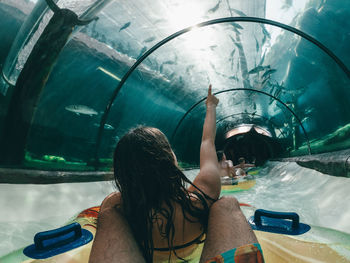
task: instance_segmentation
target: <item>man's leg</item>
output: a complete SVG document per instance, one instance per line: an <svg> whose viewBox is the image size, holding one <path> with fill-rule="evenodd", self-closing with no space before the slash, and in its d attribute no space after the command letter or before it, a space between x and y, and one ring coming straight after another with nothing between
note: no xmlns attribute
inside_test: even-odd
<svg viewBox="0 0 350 263"><path fill-rule="evenodd" d="M97 231L94 240L89 260L89 263L112 263L116 262L131 263L144 263L145 261L139 248L132 234L131 229L121 213L116 211L113 207L100 212L98 220Z"/></svg>
<svg viewBox="0 0 350 263"><path fill-rule="evenodd" d="M231 249L258 242L254 233L241 210L238 202L235 198L223 197L213 204L210 209L208 227L208 231L200 262L206 262L210 259Z"/></svg>

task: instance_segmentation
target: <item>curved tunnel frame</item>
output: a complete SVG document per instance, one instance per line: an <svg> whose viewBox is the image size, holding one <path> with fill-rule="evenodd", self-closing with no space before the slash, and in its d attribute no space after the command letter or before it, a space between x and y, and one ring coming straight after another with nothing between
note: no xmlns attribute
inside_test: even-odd
<svg viewBox="0 0 350 263"><path fill-rule="evenodd" d="M305 137L307 142L308 148L308 153L311 154L311 150L310 143L307 133L301 121L297 115L296 115L292 109L282 101L276 97L270 94L260 90L258 90L247 88L234 88L230 89L224 90L214 93L214 95L215 95L232 91L238 91L242 90L256 92L270 97L282 104L285 108L287 108L290 113L295 117L303 131ZM183 121L190 112L202 102L206 100L206 96L192 106L183 116L178 123L172 135L171 140L173 140L178 129L182 123Z"/></svg>
<svg viewBox="0 0 350 263"><path fill-rule="evenodd" d="M237 113L226 116L216 121L216 125L217 124L227 119L228 118L233 117L238 115L242 115L246 114L247 115L251 115L256 116L272 124L273 128L275 128L279 130L281 134L285 136L284 138L286 138L285 132L283 131L279 128L278 129L276 124L267 118L263 116L258 114L254 114L254 115L250 113L242 112L238 113Z"/></svg>
<svg viewBox="0 0 350 263"><path fill-rule="evenodd" d="M188 27L177 32L167 37L156 44L148 50L132 65L128 71L123 77L114 91L111 97L101 118L99 130L98 131L96 143L95 160L98 164L98 154L100 146L105 123L113 103L123 85L131 74L141 62L145 59L157 49L171 40L179 36L192 30L193 29L215 24L231 22L247 22L260 23L272 25L286 30L296 34L309 41L318 47L336 62L336 63L344 72L350 80L350 71L342 61L329 49L320 42L314 38L300 30L282 23L267 19L255 17L250 17L228 17L210 20ZM309 152L311 155L310 148L309 144Z"/></svg>
<svg viewBox="0 0 350 263"><path fill-rule="evenodd" d="M1 77L4 81L5 83L11 87L15 87L14 86L6 76L3 71L3 68L1 68Z"/></svg>

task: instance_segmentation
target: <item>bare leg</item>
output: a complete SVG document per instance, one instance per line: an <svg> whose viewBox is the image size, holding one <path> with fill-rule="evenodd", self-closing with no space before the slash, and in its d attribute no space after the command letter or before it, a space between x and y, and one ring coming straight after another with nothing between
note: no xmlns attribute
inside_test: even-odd
<svg viewBox="0 0 350 263"><path fill-rule="evenodd" d="M212 205L210 209L208 227L208 231L200 262L205 262L214 257L228 250L248 244L254 243L258 242L256 237L245 217L241 211L238 201L234 198L228 197L223 197Z"/></svg>
<svg viewBox="0 0 350 263"><path fill-rule="evenodd" d="M89 263L107 263L111 262L140 263L144 263L145 261L135 240L128 224L120 212L118 212L113 208L109 208L100 212L98 220L97 230L89 259Z"/></svg>

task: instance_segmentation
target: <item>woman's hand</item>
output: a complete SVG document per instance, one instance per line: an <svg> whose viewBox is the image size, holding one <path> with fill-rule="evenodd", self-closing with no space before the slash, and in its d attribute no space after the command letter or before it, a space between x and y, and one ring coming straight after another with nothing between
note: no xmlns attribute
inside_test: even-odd
<svg viewBox="0 0 350 263"><path fill-rule="evenodd" d="M216 107L218 105L219 99L216 98L215 95L212 94L212 86L210 83L208 91L208 95L206 101L207 108L212 106Z"/></svg>

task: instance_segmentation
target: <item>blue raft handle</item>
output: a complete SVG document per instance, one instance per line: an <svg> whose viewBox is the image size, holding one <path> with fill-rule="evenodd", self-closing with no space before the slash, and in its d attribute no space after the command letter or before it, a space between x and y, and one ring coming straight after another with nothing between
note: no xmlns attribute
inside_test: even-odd
<svg viewBox="0 0 350 263"><path fill-rule="evenodd" d="M89 231L81 228L80 224L76 222L73 223L53 230L51 230L37 233L34 237L34 243L24 248L23 253L25 256L35 259L45 259L59 254L64 253L75 248L82 246L90 242L93 238L93 234Z"/></svg>
<svg viewBox="0 0 350 263"><path fill-rule="evenodd" d="M81 225L75 222L71 224L60 228L48 231L37 233L34 237L34 242L36 249L40 250L49 249L62 246L70 243L75 240L79 239L82 235Z"/></svg>
<svg viewBox="0 0 350 263"><path fill-rule="evenodd" d="M300 222L300 219L298 214L294 212L282 212L272 211L261 209L256 209L254 216L250 217L248 221L252 228L252 229L262 231L281 234L296 235L304 234L312 228L308 225Z"/></svg>
<svg viewBox="0 0 350 263"><path fill-rule="evenodd" d="M262 227L261 217L266 217L280 219L288 219L292 220L292 229L295 230L299 228L299 223L300 221L299 216L297 213L293 212L280 212L272 211L261 209L257 209L255 212L254 219L255 223L258 227Z"/></svg>

